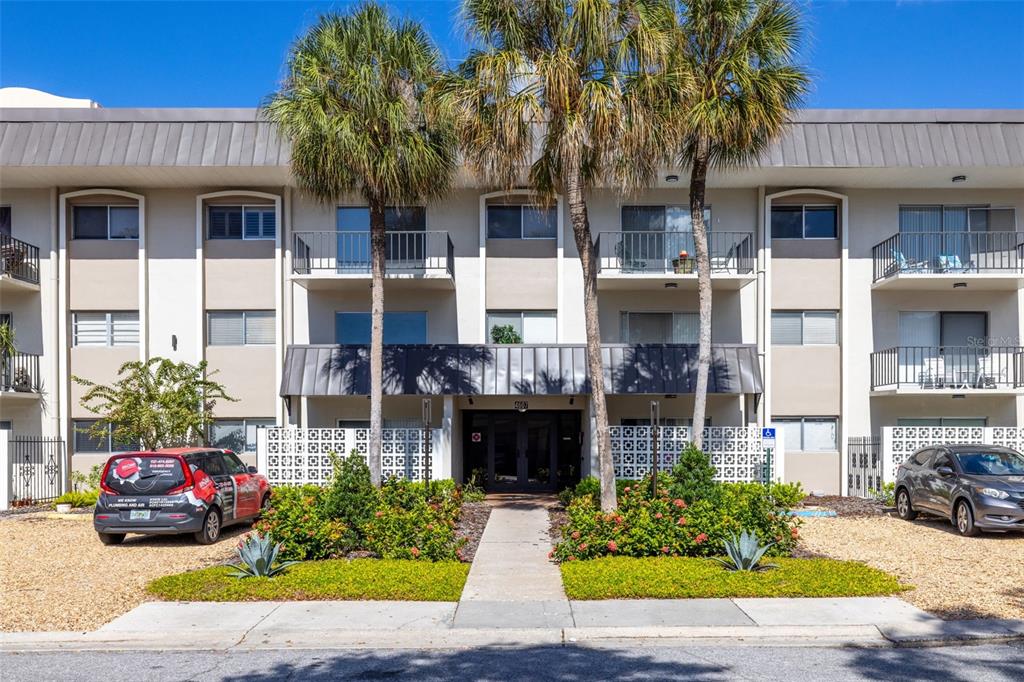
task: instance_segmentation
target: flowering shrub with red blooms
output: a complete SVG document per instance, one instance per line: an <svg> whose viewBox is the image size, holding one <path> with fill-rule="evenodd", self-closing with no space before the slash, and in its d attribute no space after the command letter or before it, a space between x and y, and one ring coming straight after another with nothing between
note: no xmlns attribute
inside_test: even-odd
<svg viewBox="0 0 1024 682"><path fill-rule="evenodd" d="M274 489L271 499L271 506L253 527L260 532L272 536L273 540L282 544L280 555L281 560L315 560L342 557L349 549L347 542L351 534L345 524L328 516L325 507L326 489L313 485L300 486L279 486Z"/></svg>
<svg viewBox="0 0 1024 682"><path fill-rule="evenodd" d="M767 487L758 483L719 484L713 499L700 499L691 504L680 498L671 496L667 488L659 487L657 496L652 496L650 480L623 489L618 508L614 513L601 513L596 500L588 495L575 498L568 506L568 523L563 530L563 541L556 546L553 556L560 561L594 558L607 555L638 557L649 556L712 556L724 554L724 541L743 530L753 531L766 541L775 543L769 555L788 555L796 542L797 519L787 514L788 509L779 506Z"/></svg>

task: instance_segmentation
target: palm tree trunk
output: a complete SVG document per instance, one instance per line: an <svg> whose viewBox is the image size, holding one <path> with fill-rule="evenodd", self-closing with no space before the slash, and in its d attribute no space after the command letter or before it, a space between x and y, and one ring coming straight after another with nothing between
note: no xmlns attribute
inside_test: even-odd
<svg viewBox="0 0 1024 682"><path fill-rule="evenodd" d="M692 426L692 442L698 449L702 449L711 354L712 291L710 271L710 262L707 231L704 218L706 179L709 159L707 141L702 139L698 141L697 149L691 171L689 202L698 273L699 316L700 323L699 336L697 384L695 390Z"/></svg>
<svg viewBox="0 0 1024 682"><path fill-rule="evenodd" d="M384 290L386 244L385 207L383 201L373 198L370 202L371 293L370 391L370 431L368 461L372 484L379 486L382 480L382 411Z"/></svg>
<svg viewBox="0 0 1024 682"><path fill-rule="evenodd" d="M590 380L592 408L595 416L597 448L602 510L611 511L617 507L616 490L611 447L605 391L598 309L597 282L597 257L591 237L588 215L578 169L569 168L565 184L571 223L582 266L586 339L586 355Z"/></svg>

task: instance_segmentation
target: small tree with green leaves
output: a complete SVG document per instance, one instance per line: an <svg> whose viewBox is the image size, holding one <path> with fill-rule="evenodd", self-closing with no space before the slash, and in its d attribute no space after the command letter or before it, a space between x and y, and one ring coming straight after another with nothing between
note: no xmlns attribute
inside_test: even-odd
<svg viewBox="0 0 1024 682"><path fill-rule="evenodd" d="M522 344L522 337L516 330L513 325L494 325L491 330L491 342L497 344Z"/></svg>
<svg viewBox="0 0 1024 682"><path fill-rule="evenodd" d="M209 378L217 372L207 372L207 364L204 360L196 366L185 362L176 363L166 358L153 358L145 362L135 361L125 363L119 368L117 380L110 385L102 385L73 375L72 380L87 389L80 401L81 405L99 416L99 420L87 431L92 438L106 438L108 427L112 428L114 442L132 443L145 450L203 444L213 419L214 408L219 400L234 402L222 385Z"/></svg>

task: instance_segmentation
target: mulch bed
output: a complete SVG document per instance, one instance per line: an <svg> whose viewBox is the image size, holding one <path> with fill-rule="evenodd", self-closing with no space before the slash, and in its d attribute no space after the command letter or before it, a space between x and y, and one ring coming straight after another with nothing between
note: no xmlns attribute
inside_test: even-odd
<svg viewBox="0 0 1024 682"><path fill-rule="evenodd" d="M806 507L819 507L832 510L840 517L858 517L886 515L891 510L875 500L856 497L826 496L809 496L801 503Z"/></svg>
<svg viewBox="0 0 1024 682"><path fill-rule="evenodd" d="M564 506L560 504L549 507L549 534L552 545L556 545L562 541L562 528L568 524L568 515Z"/></svg>
<svg viewBox="0 0 1024 682"><path fill-rule="evenodd" d="M467 542L462 548L463 561L472 563L491 512L491 506L484 502L467 502L462 505L460 516L456 526L456 536L467 538Z"/></svg>

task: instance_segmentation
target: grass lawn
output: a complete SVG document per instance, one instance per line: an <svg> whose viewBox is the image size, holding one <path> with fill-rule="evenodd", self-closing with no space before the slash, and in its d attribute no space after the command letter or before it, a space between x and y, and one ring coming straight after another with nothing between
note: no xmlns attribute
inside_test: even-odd
<svg viewBox="0 0 1024 682"><path fill-rule="evenodd" d="M271 578L235 578L228 576L232 569L221 566L171 575L154 580L146 587L150 593L165 600L184 601L347 600L458 601L471 565L465 563L400 560L353 559L302 562L291 567L282 575Z"/></svg>
<svg viewBox="0 0 1024 682"><path fill-rule="evenodd" d="M606 557L592 560L565 562L561 566L564 587L569 598L578 600L660 598L794 597L829 597L874 596L895 594L909 588L900 585L895 577L857 562L820 559L765 558L765 562L778 564L778 568L757 572L731 572L711 559L670 557L652 558Z"/></svg>

